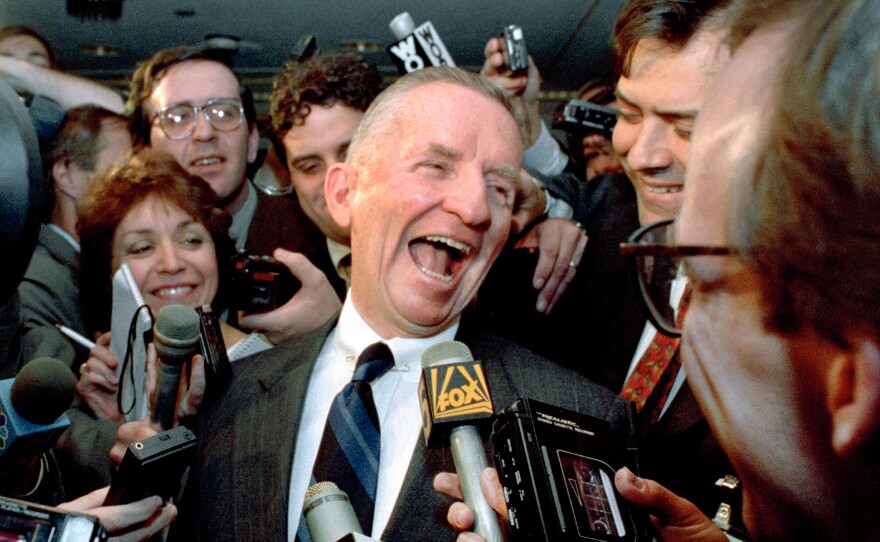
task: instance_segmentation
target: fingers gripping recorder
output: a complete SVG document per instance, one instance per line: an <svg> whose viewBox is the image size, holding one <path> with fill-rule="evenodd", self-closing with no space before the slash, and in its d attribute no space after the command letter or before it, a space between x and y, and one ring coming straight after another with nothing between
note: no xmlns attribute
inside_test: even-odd
<svg viewBox="0 0 880 542"><path fill-rule="evenodd" d="M430 347L422 356L422 377L420 388L424 435L428 446L440 446L449 440L456 469L459 476L465 503L474 511L474 532L482 536L489 542L500 542L502 538L497 516L484 497L480 485L480 473L488 466L478 426L489 422L494 413L491 397L480 362L474 360L469 348L461 342L445 341Z"/></svg>

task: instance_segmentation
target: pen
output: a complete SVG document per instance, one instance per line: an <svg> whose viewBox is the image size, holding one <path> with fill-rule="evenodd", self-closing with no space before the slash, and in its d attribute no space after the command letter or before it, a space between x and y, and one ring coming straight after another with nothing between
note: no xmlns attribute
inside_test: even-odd
<svg viewBox="0 0 880 542"><path fill-rule="evenodd" d="M65 326L59 324L55 324L55 327L64 335L78 344L90 350L96 346L96 344L80 334L73 330Z"/></svg>

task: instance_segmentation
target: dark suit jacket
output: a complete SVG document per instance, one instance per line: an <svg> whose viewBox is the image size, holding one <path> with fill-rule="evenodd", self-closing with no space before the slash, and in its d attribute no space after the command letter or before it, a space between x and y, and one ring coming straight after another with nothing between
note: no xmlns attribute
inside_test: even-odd
<svg viewBox="0 0 880 542"><path fill-rule="evenodd" d="M620 389L647 317L634 283L629 262L619 253L619 246L639 225L634 191L628 179L620 175L600 177L588 184L563 178L550 179L548 186L554 193L574 203L575 218L585 226L589 239L575 278L550 315L539 314L534 308L537 294L531 285L537 254L530 260L506 250L492 268L477 298L476 312L481 324L488 330L520 344L616 392Z"/></svg>
<svg viewBox="0 0 880 542"><path fill-rule="evenodd" d="M252 186L257 194L257 206L249 228L245 247L248 252L255 255L271 255L275 248L280 247L290 251L308 253L316 249L320 244L325 243L323 234L304 213L298 201L278 196L270 196Z"/></svg>
<svg viewBox="0 0 880 542"><path fill-rule="evenodd" d="M291 251L303 253L309 260L325 274L339 297L344 300L347 289L344 281L337 273L330 257L325 236L304 212L300 204L297 200L279 196L270 196L257 189L258 199L257 207L250 226L245 248L253 255L271 255L275 248L280 247Z"/></svg>
<svg viewBox="0 0 880 542"><path fill-rule="evenodd" d="M87 359L88 350L74 343L56 330L55 323L62 324L85 336L86 332L80 302L79 276L80 270L79 254L69 242L47 225L42 225L39 235L39 242L19 288L21 302L22 332L21 344L23 360L27 361L39 357L54 357L75 368Z"/></svg>
<svg viewBox="0 0 880 542"><path fill-rule="evenodd" d="M223 394L211 398L203 409L199 431L199 451L197 464L190 479L189 495L182 501L177 538L183 540L286 541L287 530L288 492L297 431L307 387L315 360L335 323L334 319L316 332L235 364L233 380ZM467 330L463 323L458 338L470 346L476 358L482 360L497 411L512 403L518 396L527 396L609 420L621 436L630 434L626 406L620 398L521 348L495 337ZM382 540L454 540L455 534L444 519L451 501L432 490L432 478L440 471L455 471L449 448L426 449L420 438L395 507Z"/></svg>

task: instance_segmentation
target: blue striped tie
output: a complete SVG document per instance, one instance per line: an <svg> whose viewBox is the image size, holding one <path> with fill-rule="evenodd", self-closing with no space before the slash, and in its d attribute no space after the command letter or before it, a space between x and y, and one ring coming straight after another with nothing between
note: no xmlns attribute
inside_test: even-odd
<svg viewBox="0 0 880 542"><path fill-rule="evenodd" d="M388 371L394 364L392 353L386 344L379 342L367 347L360 355L352 379L334 398L325 427L313 471L312 483L329 481L334 483L348 495L363 530L367 534L371 533L378 476L380 445L379 423L370 384ZM298 528L298 539L304 542L309 540L303 517Z"/></svg>

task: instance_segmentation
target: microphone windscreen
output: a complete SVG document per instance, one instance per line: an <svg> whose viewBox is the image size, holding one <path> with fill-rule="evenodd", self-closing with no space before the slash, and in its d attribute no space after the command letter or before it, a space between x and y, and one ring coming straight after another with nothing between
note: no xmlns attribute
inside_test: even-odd
<svg viewBox="0 0 880 542"><path fill-rule="evenodd" d="M200 326L199 317L194 309L180 304L173 304L164 306L158 313L155 326L155 340L166 346L180 348L190 346L199 340Z"/></svg>
<svg viewBox="0 0 880 542"><path fill-rule="evenodd" d="M431 346L422 354L422 366L425 367L441 364L469 361L473 361L474 357L468 346L459 341L444 341Z"/></svg>
<svg viewBox="0 0 880 542"><path fill-rule="evenodd" d="M57 359L45 357L32 360L21 369L15 378L10 390L12 406L21 417L34 424L43 425L51 424L70 407L74 398L77 380L68 366Z"/></svg>

